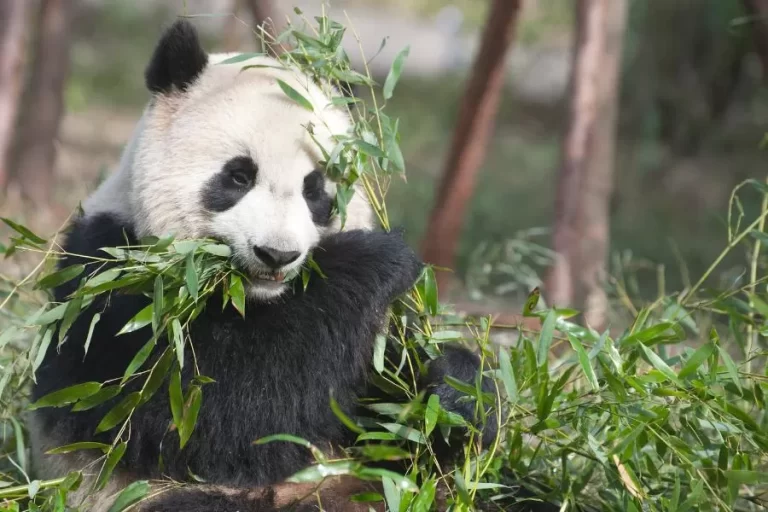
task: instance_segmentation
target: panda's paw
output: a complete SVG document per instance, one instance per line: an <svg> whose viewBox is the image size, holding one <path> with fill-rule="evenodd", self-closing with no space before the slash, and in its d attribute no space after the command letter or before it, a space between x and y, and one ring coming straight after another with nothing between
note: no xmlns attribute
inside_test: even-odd
<svg viewBox="0 0 768 512"><path fill-rule="evenodd" d="M362 295L379 300L387 304L410 289L418 278L423 268L423 264L411 247L404 241L401 230L388 232L354 230L337 233L324 239L313 254L315 261L328 276L340 286L351 286Z"/></svg>
<svg viewBox="0 0 768 512"><path fill-rule="evenodd" d="M498 428L496 419L496 413L491 407L485 406L485 420L476 412L476 400L468 399L466 394L458 390L446 382L445 377L448 376L473 386L476 378L481 369L481 363L477 355L462 347L447 347L441 356L431 362L423 382L427 392L427 396L435 395L439 396L441 408L459 415L469 424L473 425L482 433L482 446L488 446L496 437ZM491 379L484 377L481 388L484 393L495 394L495 386Z"/></svg>

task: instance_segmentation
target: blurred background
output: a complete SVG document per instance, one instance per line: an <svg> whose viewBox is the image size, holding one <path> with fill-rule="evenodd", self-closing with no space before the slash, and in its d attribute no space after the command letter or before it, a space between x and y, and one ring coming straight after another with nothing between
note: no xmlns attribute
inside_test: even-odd
<svg viewBox="0 0 768 512"><path fill-rule="evenodd" d="M357 70L368 60L372 75L382 84L398 51L410 45L410 53L394 97L385 107L389 115L400 119L401 145L407 165L407 180L395 180L386 200L393 224L405 226L408 239L432 261L456 269L445 292L463 308L485 312L515 312L534 287L550 284L562 301L597 309L588 290L578 299L581 273L597 276L604 301L621 302L624 294L651 300L659 294L684 288L707 268L727 243L726 214L732 188L747 178L765 179L768 159L761 147L768 120L766 17L766 0L337 0L325 12L348 28L345 46ZM143 85L143 71L162 28L180 14L199 15L195 20L210 50L258 50L251 26L269 17L283 23L297 5L310 19L323 8L319 0L266 1L260 0L0 0L0 158L0 213L47 235L53 233L114 166L149 96ZM596 236L596 271L584 259L588 246L563 277L554 264L565 246ZM440 233L427 227L442 224L434 207L439 191L467 196L467 203L446 202L460 223L443 222ZM465 141L479 150L462 172L472 179L454 182L448 179ZM744 260L736 250L713 278L729 283L745 271ZM744 198L745 216L759 211L759 193ZM591 222L567 226L591 205L597 207ZM5 260L0 269L6 276L21 272L20 264ZM578 144L588 152L579 165ZM575 279L574 287L551 283ZM473 115L472 103L486 105Z"/></svg>

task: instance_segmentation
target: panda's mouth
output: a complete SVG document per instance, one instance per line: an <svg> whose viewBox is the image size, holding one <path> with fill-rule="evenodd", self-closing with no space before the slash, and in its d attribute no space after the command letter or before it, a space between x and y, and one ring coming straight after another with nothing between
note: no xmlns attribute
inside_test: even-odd
<svg viewBox="0 0 768 512"><path fill-rule="evenodd" d="M256 272L253 276L253 280L263 281L267 281L281 283L285 280L285 273L277 271L279 272Z"/></svg>

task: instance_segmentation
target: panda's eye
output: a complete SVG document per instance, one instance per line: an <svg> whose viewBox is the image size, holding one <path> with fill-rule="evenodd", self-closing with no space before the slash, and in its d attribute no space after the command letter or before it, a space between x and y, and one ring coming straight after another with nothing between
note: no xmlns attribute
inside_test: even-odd
<svg viewBox="0 0 768 512"><path fill-rule="evenodd" d="M253 186L257 171L256 163L249 157L236 157L227 162L224 167L224 172L226 177L232 185L238 188L249 188Z"/></svg>
<svg viewBox="0 0 768 512"><path fill-rule="evenodd" d="M303 189L303 194L306 199L315 200L322 196L324 191L325 181L322 171L316 170L309 174L304 178Z"/></svg>
<svg viewBox="0 0 768 512"><path fill-rule="evenodd" d="M241 171L233 171L230 175L232 182L236 185L242 187L247 187L251 185L251 180L249 176L245 172Z"/></svg>

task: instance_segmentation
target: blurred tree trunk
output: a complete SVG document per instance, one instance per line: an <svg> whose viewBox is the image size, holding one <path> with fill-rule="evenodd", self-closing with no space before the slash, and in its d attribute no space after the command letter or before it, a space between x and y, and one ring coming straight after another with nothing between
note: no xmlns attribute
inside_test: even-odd
<svg viewBox="0 0 768 512"><path fill-rule="evenodd" d="M282 23L280 18L281 12L277 6L275 0L244 0L246 6L249 11L254 22L254 29L259 40L272 43L279 33ZM263 51L278 54L279 47L271 44L267 44ZM265 33L263 34L255 27L263 27Z"/></svg>
<svg viewBox="0 0 768 512"><path fill-rule="evenodd" d="M586 322L599 330L605 326L607 303L604 287L609 237L609 212L615 161L615 147L618 91L627 9L627 0L577 0L577 24L574 63L571 74L569 119L562 150L562 161L557 187L553 244L557 256L547 280L546 295L548 303L559 307L572 306L583 308Z"/></svg>
<svg viewBox="0 0 768 512"><path fill-rule="evenodd" d="M64 89L69 70L72 22L75 0L42 0L38 18L34 57L30 78L22 105L23 114L16 151L16 163L12 179L18 183L25 198L40 206L47 206L51 200L54 167L56 152L56 140L64 106Z"/></svg>
<svg viewBox="0 0 768 512"><path fill-rule="evenodd" d="M454 262L466 208L473 195L477 175L484 161L487 147L493 132L504 83L506 56L511 45L522 0L494 0L482 35L482 39L464 95L444 171L430 218L422 250L425 261L440 267L452 267ZM445 272L438 272L438 283L444 290L450 285L450 276Z"/></svg>
<svg viewBox="0 0 768 512"><path fill-rule="evenodd" d="M232 0L231 15L226 18L223 30L223 48L226 53L236 52L241 49L242 43L242 25L239 18L242 10L242 0Z"/></svg>
<svg viewBox="0 0 768 512"><path fill-rule="evenodd" d="M754 19L753 28L755 43L762 65L764 78L768 81L768 0L744 0L745 7L748 12Z"/></svg>
<svg viewBox="0 0 768 512"><path fill-rule="evenodd" d="M27 18L27 9L31 2L27 1L6 1L0 3L0 190L4 189L8 178L9 154L13 139L13 135L18 111L21 89L23 81L23 61L25 42L24 36Z"/></svg>

